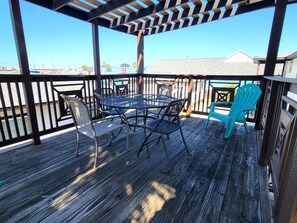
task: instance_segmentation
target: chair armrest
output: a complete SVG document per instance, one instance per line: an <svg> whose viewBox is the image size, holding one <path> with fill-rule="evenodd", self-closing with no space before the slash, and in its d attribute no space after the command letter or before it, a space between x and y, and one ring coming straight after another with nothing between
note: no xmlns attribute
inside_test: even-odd
<svg viewBox="0 0 297 223"><path fill-rule="evenodd" d="M226 105L234 103L232 102L212 102L210 106L210 111L214 111L215 107L215 106L220 105Z"/></svg>
<svg viewBox="0 0 297 223"><path fill-rule="evenodd" d="M248 112L249 111L254 111L257 109L255 107L251 106L247 106L243 108L242 107L242 111Z"/></svg>

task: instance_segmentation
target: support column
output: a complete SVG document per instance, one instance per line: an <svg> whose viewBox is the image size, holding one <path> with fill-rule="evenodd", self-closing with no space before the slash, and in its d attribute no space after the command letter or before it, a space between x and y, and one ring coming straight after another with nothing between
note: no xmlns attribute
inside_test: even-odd
<svg viewBox="0 0 297 223"><path fill-rule="evenodd" d="M273 76L277 59L277 56L280 42L283 25L284 20L286 11L287 1L288 0L277 0L275 8L275 11L271 31L269 44L266 58L266 62L264 72L264 76ZM257 111L255 129L260 129L262 128L261 123L261 114L260 116L261 110ZM266 81L262 81L261 84L261 89L263 93L259 101L259 103L261 106L264 102L264 94L266 87Z"/></svg>
<svg viewBox="0 0 297 223"><path fill-rule="evenodd" d="M101 87L101 76L100 63L100 59L99 42L99 36L98 25L98 21L96 18L92 23L92 33L93 47L94 65L94 72L96 76L97 80L97 88L100 89Z"/></svg>
<svg viewBox="0 0 297 223"><path fill-rule="evenodd" d="M264 76L273 76L277 59L277 56L280 42L283 25L284 20L286 11L287 1L288 0L277 0L275 8L275 10L272 27L271 31L270 38L267 55L266 59L266 63L264 72Z"/></svg>
<svg viewBox="0 0 297 223"><path fill-rule="evenodd" d="M194 83L193 77L194 76L190 75L188 80L189 82L188 81L188 86L187 105L188 105L187 108L186 117L190 117L192 110L192 94Z"/></svg>
<svg viewBox="0 0 297 223"><path fill-rule="evenodd" d="M22 79L26 104L27 113L29 122L32 132L32 136L33 144L36 145L41 143L40 136L36 114L32 84L32 79L30 75L30 71L27 53L25 40L22 21L19 0L9 0L11 17L15 40L18 59L19 64L21 73L23 78Z"/></svg>
<svg viewBox="0 0 297 223"><path fill-rule="evenodd" d="M143 92L143 82L144 64L144 39L143 32L141 31L138 32L137 41L137 61L138 75L139 75L137 79L137 92L138 94L142 94Z"/></svg>

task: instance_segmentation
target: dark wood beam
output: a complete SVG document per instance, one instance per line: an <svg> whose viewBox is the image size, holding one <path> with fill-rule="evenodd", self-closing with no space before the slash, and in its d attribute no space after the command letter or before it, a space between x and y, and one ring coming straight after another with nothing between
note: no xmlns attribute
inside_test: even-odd
<svg viewBox="0 0 297 223"><path fill-rule="evenodd" d="M94 72L97 78L97 88L100 89L101 87L101 75L100 62L100 58L99 41L99 37L98 24L98 20L94 20L92 23L92 33L93 47L94 65Z"/></svg>
<svg viewBox="0 0 297 223"><path fill-rule="evenodd" d="M102 15L115 9L130 3L134 1L132 0L122 0L120 1L116 0L112 0L107 3L102 5L102 6L95 9L89 12L88 15L87 21L90 21Z"/></svg>
<svg viewBox="0 0 297 223"><path fill-rule="evenodd" d="M191 20L187 20L183 22L183 24L180 23L182 22L177 22L173 24L169 24L165 27L163 23L157 28L155 27L150 30L145 31L145 35L149 35L164 32L178 29L188 27L195 25L213 21L238 15L265 8L270 7L274 5L274 0L264 0L266 1L255 3L250 5L244 6L240 6L236 9L228 9L225 11L218 12L211 15L202 16L198 14L193 15L196 16L191 22Z"/></svg>
<svg viewBox="0 0 297 223"><path fill-rule="evenodd" d="M72 1L70 0L53 0L53 10L57 10L63 7L69 3L70 2Z"/></svg>
<svg viewBox="0 0 297 223"><path fill-rule="evenodd" d="M111 26L113 27L124 24L124 23L128 23L135 20L160 12L169 8L189 2L188 0L176 0L170 1L168 5L167 6L167 1L163 0L161 0L159 4L153 5L138 11L137 13L131 13L125 16L123 16L113 21Z"/></svg>
<svg viewBox="0 0 297 223"><path fill-rule="evenodd" d="M28 117L32 132L32 136L33 144L40 144L40 137L36 113L34 100L34 96L32 86L32 80L30 75L30 71L24 34L22 21L20 8L19 4L19 0L9 0L11 17L14 34L17 52L18 60L21 72L23 76L23 80L24 94L25 98Z"/></svg>
<svg viewBox="0 0 297 223"><path fill-rule="evenodd" d="M275 8L275 11L271 31L269 43L266 60L266 63L264 71L264 76L273 76L277 59L277 56L280 42L283 25L287 4L287 0L277 0Z"/></svg>
<svg viewBox="0 0 297 223"><path fill-rule="evenodd" d="M88 14L85 12L78 10L73 9L75 8L70 7L67 5L65 5L65 6L57 10L57 12L67 15L80 20L87 21ZM53 10L54 5L50 2L52 1L42 0L25 0L28 2L44 7L48 9ZM110 21L102 19L97 19L98 25L108 28L110 28ZM128 28L125 26L119 26L121 27L116 27L112 30L114 30L126 33L128 32ZM137 35L137 33L133 33L133 35Z"/></svg>

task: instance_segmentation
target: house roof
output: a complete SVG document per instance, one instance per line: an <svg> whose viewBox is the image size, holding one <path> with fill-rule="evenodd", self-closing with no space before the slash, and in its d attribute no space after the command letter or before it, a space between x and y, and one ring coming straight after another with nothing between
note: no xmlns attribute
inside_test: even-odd
<svg viewBox="0 0 297 223"><path fill-rule="evenodd" d="M69 16L115 30L136 35L138 31L142 31L144 35L150 35L182 28L196 25L234 16L269 7L275 7L275 0L24 0ZM288 3L296 3L297 0L288 0Z"/></svg>
<svg viewBox="0 0 297 223"><path fill-rule="evenodd" d="M184 74L207 75L256 75L258 70L258 74L263 74L264 70L264 66L261 66L258 68L258 65L254 63L252 57L251 57L242 51L237 51L230 56L223 58L204 58L182 59L169 59L159 60L154 63L151 67L149 73L156 74ZM277 74L281 74L282 66L277 65L275 72Z"/></svg>

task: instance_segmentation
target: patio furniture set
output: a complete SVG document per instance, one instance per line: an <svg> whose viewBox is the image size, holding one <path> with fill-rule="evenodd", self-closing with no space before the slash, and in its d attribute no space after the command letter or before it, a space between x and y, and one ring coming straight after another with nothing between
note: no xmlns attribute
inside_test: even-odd
<svg viewBox="0 0 297 223"><path fill-rule="evenodd" d="M79 98L61 95L67 104L73 119L77 132L77 143L76 154L78 157L79 149L80 134L92 138L95 142L95 154L94 169L97 165L97 159L99 151L97 139L102 136L111 133L112 137L110 144L120 133L123 128L126 128L127 151L129 151L129 132L132 127L140 127L144 129L144 139L137 153L138 157L145 146L149 157L150 155L148 145L153 142L157 142L162 141L165 154L170 168L162 172L166 173L171 172L173 167L168 154L168 149L166 145L166 135L168 139L170 134L179 130L183 141L185 149L189 156L191 154L186 142L183 132L179 116L186 102L186 99L180 99L164 94L127 94L128 92L124 90L121 94L115 95L113 89L109 88L102 88L94 91L94 96L97 103L97 116L102 118L98 120L92 120L89 114L89 109L85 103ZM225 123L226 127L224 138L229 138L233 129L235 122L243 123L247 132L247 126L245 117L248 112L254 110L257 102L262 92L259 87L254 84L246 84L238 89L236 95L234 102L227 102L231 105L230 110L228 114L221 114L215 111L215 106L226 105L226 102L213 102L210 107L210 112L205 124L204 129L208 126L209 119L214 118L220 120ZM135 115L129 116L126 113L132 109L135 110ZM142 111L142 115L139 115L139 111ZM158 136L153 138L153 135Z"/></svg>

